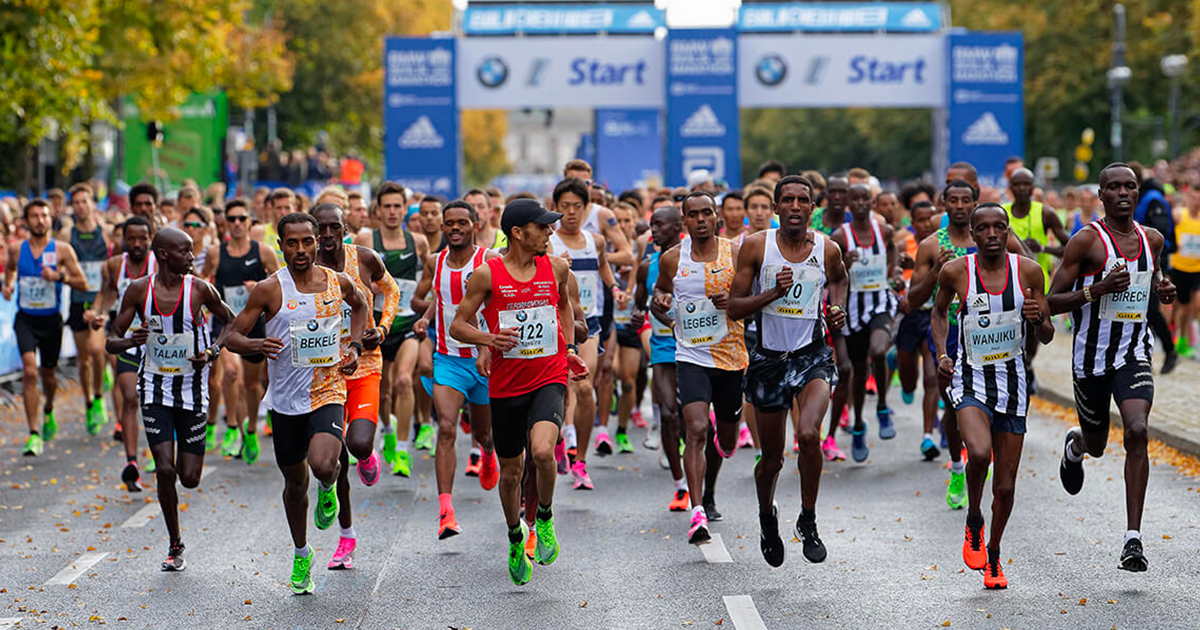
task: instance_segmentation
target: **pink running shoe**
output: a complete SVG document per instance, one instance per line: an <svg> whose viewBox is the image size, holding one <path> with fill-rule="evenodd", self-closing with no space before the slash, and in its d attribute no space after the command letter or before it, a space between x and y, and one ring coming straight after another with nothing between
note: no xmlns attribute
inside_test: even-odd
<svg viewBox="0 0 1200 630"><path fill-rule="evenodd" d="M847 456L839 449L834 438L834 436L830 435L821 443L821 450L827 461L845 461Z"/></svg>
<svg viewBox="0 0 1200 630"><path fill-rule="evenodd" d="M747 425L742 424L740 430L736 448L739 449L753 446L753 439L750 431Z"/></svg>
<svg viewBox="0 0 1200 630"><path fill-rule="evenodd" d="M727 459L732 457L737 448L736 443L734 448L729 452L724 451L719 441L717 429L717 423L715 416L711 416L711 420L713 429L713 440L715 448L720 457Z"/></svg>
<svg viewBox="0 0 1200 630"><path fill-rule="evenodd" d="M586 462L578 461L572 467L571 473L574 479L574 490L594 490L594 485L588 473Z"/></svg>
<svg viewBox="0 0 1200 630"><path fill-rule="evenodd" d="M566 453L565 441L559 441L555 446L554 451L558 475L567 475L570 471L570 469Z"/></svg>
<svg viewBox="0 0 1200 630"><path fill-rule="evenodd" d="M366 486L373 486L378 482L380 474L380 465L378 453L373 450L370 457L364 460L359 460L355 466L362 482Z"/></svg>
<svg viewBox="0 0 1200 630"><path fill-rule="evenodd" d="M702 545L711 542L711 536L708 530L708 521L706 516L702 511L693 515L689 532L689 536L688 543L695 545Z"/></svg>
<svg viewBox="0 0 1200 630"><path fill-rule="evenodd" d="M850 424L849 407L848 405L843 408L843 411L841 417L839 421L839 427L845 429L849 428Z"/></svg>
<svg viewBox="0 0 1200 630"><path fill-rule="evenodd" d="M639 428L647 428L647 423L643 417L639 409L634 409L631 414L631 419L635 426Z"/></svg>
<svg viewBox="0 0 1200 630"><path fill-rule="evenodd" d="M600 429L596 435L595 444L595 454L602 456L606 456L611 455L614 451L614 445L609 435L604 429Z"/></svg>
<svg viewBox="0 0 1200 630"><path fill-rule="evenodd" d="M356 546L356 538L339 537L339 542L333 557L328 565L328 570L345 570L352 569L352 554Z"/></svg>

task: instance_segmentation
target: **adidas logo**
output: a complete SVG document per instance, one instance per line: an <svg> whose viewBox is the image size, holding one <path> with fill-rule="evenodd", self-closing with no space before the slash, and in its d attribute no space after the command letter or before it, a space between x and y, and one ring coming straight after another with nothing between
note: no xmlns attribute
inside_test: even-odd
<svg viewBox="0 0 1200 630"><path fill-rule="evenodd" d="M704 103L692 115L688 117L682 126L680 132L683 137L723 137L726 133L726 127L721 123L710 105Z"/></svg>
<svg viewBox="0 0 1200 630"><path fill-rule="evenodd" d="M914 8L902 17L900 23L902 26L916 28L926 28L932 26L932 22L923 10Z"/></svg>
<svg viewBox="0 0 1200 630"><path fill-rule="evenodd" d="M658 22L648 11L642 10L630 17L626 23L626 28L635 28L639 29L648 28L657 28Z"/></svg>
<svg viewBox="0 0 1200 630"><path fill-rule="evenodd" d="M1009 136L1000 125L992 112L985 112L967 128L962 137L964 144L971 145L1006 145L1009 141Z"/></svg>
<svg viewBox="0 0 1200 630"><path fill-rule="evenodd" d="M405 149L437 149L445 146L445 140L437 131L428 117L422 115L402 133L399 139L399 147Z"/></svg>

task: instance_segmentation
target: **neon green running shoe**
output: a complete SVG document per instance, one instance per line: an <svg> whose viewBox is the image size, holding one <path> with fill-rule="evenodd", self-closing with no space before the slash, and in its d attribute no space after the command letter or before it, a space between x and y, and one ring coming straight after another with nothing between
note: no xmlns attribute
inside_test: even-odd
<svg viewBox="0 0 1200 630"><path fill-rule="evenodd" d="M411 454L407 451L396 451L393 469L393 475L408 478L410 477L411 469Z"/></svg>
<svg viewBox="0 0 1200 630"><path fill-rule="evenodd" d="M535 557L538 564L545 565L552 564L558 557L560 549L556 536L553 517L545 520L539 518L535 518L535 525L537 536L536 553Z"/></svg>
<svg viewBox="0 0 1200 630"><path fill-rule="evenodd" d="M294 595L301 595L310 594L315 591L315 583L311 575L311 566L313 557L316 553L310 549L307 556L294 556L293 566L290 586Z"/></svg>
<svg viewBox="0 0 1200 630"><path fill-rule="evenodd" d="M1181 334L1175 345L1175 349L1179 355L1185 358L1192 358L1193 350L1186 337L1187 336Z"/></svg>
<svg viewBox="0 0 1200 630"><path fill-rule="evenodd" d="M256 463L260 455L260 450L257 433L246 433L243 440L242 449L242 459L248 465L252 465Z"/></svg>
<svg viewBox="0 0 1200 630"><path fill-rule="evenodd" d="M394 431L390 431L383 434L383 441L382 456L385 462L389 464L393 464L395 459L397 443L396 435Z"/></svg>
<svg viewBox="0 0 1200 630"><path fill-rule="evenodd" d="M114 383L114 374L112 366L106 363L103 374L102 391L105 393L109 393L113 389Z"/></svg>
<svg viewBox="0 0 1200 630"><path fill-rule="evenodd" d="M242 442L240 429L236 427L227 427L224 431L221 448L221 456L233 457L239 455L242 449Z"/></svg>
<svg viewBox="0 0 1200 630"><path fill-rule="evenodd" d="M44 443L42 437L37 434L30 434L24 449L22 455L34 457L40 456L44 450Z"/></svg>
<svg viewBox="0 0 1200 630"><path fill-rule="evenodd" d="M215 424L208 424L206 427L206 431L205 448L206 452L214 450L217 445L215 429Z"/></svg>
<svg viewBox="0 0 1200 630"><path fill-rule="evenodd" d="M41 434L41 438L46 442L52 441L57 434L58 426L52 410L50 411L45 411Z"/></svg>
<svg viewBox="0 0 1200 630"><path fill-rule="evenodd" d="M949 507L956 510L966 507L968 498L965 486L965 473L956 473L951 470L951 480L947 487L946 497L946 501Z"/></svg>
<svg viewBox="0 0 1200 630"><path fill-rule="evenodd" d="M96 400L89 404L85 410L85 424L88 434L93 436L99 434L105 422L97 412L97 406L95 403L100 401ZM101 408L101 412L104 410Z"/></svg>
<svg viewBox="0 0 1200 630"><path fill-rule="evenodd" d="M154 473L156 470L156 462L152 453L147 456L147 462L143 468L143 472L150 473Z"/></svg>
<svg viewBox="0 0 1200 630"><path fill-rule="evenodd" d="M617 433L615 436L615 440L617 447L617 453L633 453L633 448L626 434L622 433Z"/></svg>
<svg viewBox="0 0 1200 630"><path fill-rule="evenodd" d="M347 449L348 465L352 466L356 465L358 461L356 457Z"/></svg>
<svg viewBox="0 0 1200 630"><path fill-rule="evenodd" d="M530 581L532 572L532 564L524 551L524 543L530 531L525 521L521 519L520 526L522 534L520 539L516 542L510 542L508 565L510 578L515 585L522 586Z"/></svg>
<svg viewBox="0 0 1200 630"><path fill-rule="evenodd" d="M433 427L429 425L421 425L418 429L416 438L414 444L416 450L421 450L432 451L434 447L433 443L434 433Z"/></svg>
<svg viewBox="0 0 1200 630"><path fill-rule="evenodd" d="M339 506L336 491L336 483L327 490L321 488L318 484L318 501L314 511L314 520L317 528L321 530L327 529L335 522L338 512Z"/></svg>

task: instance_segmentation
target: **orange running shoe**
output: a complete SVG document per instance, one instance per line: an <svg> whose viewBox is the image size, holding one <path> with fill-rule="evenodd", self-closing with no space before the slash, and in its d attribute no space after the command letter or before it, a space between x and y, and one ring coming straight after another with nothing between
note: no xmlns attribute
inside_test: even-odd
<svg viewBox="0 0 1200 630"><path fill-rule="evenodd" d="M973 531L969 521L965 528L965 537L963 545L963 558L967 567L974 570L979 570L984 569L988 559L987 551L983 542L983 536L984 526L982 522L976 531Z"/></svg>
<svg viewBox="0 0 1200 630"><path fill-rule="evenodd" d="M460 426L463 433L468 435L471 434L472 430L470 419L465 409L460 412Z"/></svg>
<svg viewBox="0 0 1200 630"><path fill-rule="evenodd" d="M481 455L472 452L469 456L467 465L464 472L465 476L479 476L481 468Z"/></svg>
<svg viewBox="0 0 1200 630"><path fill-rule="evenodd" d="M531 528L528 537L526 541L524 550L526 555L530 558L534 558L535 551L537 544L537 539L536 530Z"/></svg>
<svg viewBox="0 0 1200 630"><path fill-rule="evenodd" d="M499 476L499 469L497 457L494 452L490 454L486 453L482 456L478 474L481 488L488 492L497 486Z"/></svg>
<svg viewBox="0 0 1200 630"><path fill-rule="evenodd" d="M461 531L455 517L453 510L447 510L440 515L438 533L438 539L443 540L458 535Z"/></svg>
<svg viewBox="0 0 1200 630"><path fill-rule="evenodd" d="M688 491L683 489L677 489L674 494L672 499L669 503L669 510L675 512L687 512L690 508L690 499Z"/></svg>
<svg viewBox="0 0 1200 630"><path fill-rule="evenodd" d="M986 589L1006 589L1008 585L1008 581L1001 568L998 556L994 561L989 557L984 570L984 585Z"/></svg>

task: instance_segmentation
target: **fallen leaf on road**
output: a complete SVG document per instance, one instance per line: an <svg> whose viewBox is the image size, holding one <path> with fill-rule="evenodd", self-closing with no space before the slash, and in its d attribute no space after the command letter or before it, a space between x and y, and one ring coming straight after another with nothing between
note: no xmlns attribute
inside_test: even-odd
<svg viewBox="0 0 1200 630"><path fill-rule="evenodd" d="M1162 539L1167 540L1171 539L1173 537L1167 534L1163 534Z"/></svg>
<svg viewBox="0 0 1200 630"><path fill-rule="evenodd" d="M1087 601L1087 599L1085 598L1081 598L1078 605L1082 606L1086 605Z"/></svg>
<svg viewBox="0 0 1200 630"><path fill-rule="evenodd" d="M949 627L951 624L950 620L947 619L940 624L943 627Z"/></svg>
<svg viewBox="0 0 1200 630"><path fill-rule="evenodd" d="M244 605L250 605L252 604L252 600L251 599L247 599L246 601L245 599Z"/></svg>
<svg viewBox="0 0 1200 630"><path fill-rule="evenodd" d="M579 605L579 608L583 608L587 607L588 603L586 600Z"/></svg>

